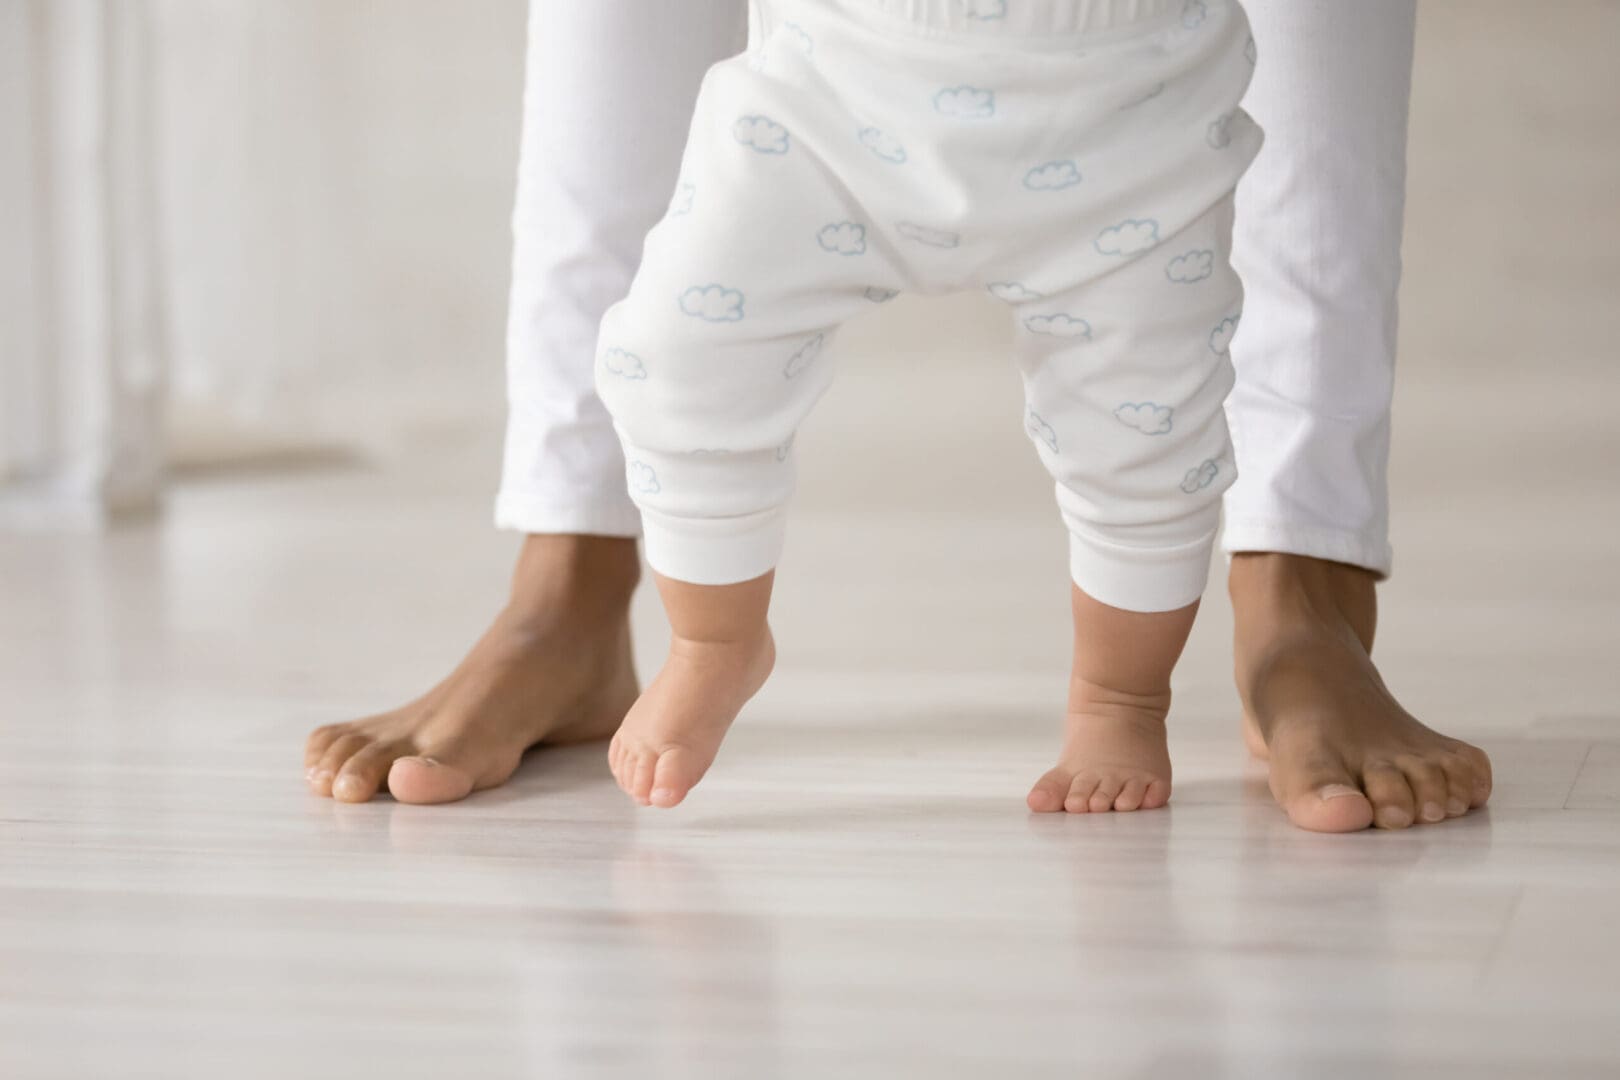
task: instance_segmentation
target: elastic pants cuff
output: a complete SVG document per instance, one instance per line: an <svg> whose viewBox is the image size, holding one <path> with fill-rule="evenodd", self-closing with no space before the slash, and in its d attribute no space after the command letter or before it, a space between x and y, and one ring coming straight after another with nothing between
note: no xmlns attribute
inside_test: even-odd
<svg viewBox="0 0 1620 1080"><path fill-rule="evenodd" d="M1200 600L1207 582L1210 559L1215 540L1213 532L1191 543L1170 547L1126 547L1070 530L1070 569L1073 582L1090 597L1110 606L1133 612L1158 612L1178 610Z"/></svg>
<svg viewBox="0 0 1620 1080"><path fill-rule="evenodd" d="M778 509L741 517L710 519L681 519L643 509L643 523L645 532L644 553L648 564L657 574L682 582L703 585L725 585L754 580L776 567L785 542L785 515Z"/></svg>

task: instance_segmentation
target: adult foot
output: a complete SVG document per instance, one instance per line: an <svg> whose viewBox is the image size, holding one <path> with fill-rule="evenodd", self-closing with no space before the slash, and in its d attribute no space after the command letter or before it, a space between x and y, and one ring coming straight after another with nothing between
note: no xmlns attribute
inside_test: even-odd
<svg viewBox="0 0 1620 1080"><path fill-rule="evenodd" d="M710 767L728 730L745 703L762 687L775 662L774 642L765 619L773 576L769 574L751 581L727 586L700 586L657 577L658 586L671 620L673 632L669 655L663 667L629 711L609 747L609 765L620 787L642 806L672 807L680 803Z"/></svg>
<svg viewBox="0 0 1620 1080"><path fill-rule="evenodd" d="M1460 816L1486 803L1492 784L1490 759L1478 748L1430 729L1405 710L1386 687L1370 656L1376 622L1375 576L1357 567L1287 554L1252 553L1233 556L1228 583L1235 614L1236 681L1245 708L1245 737L1252 751L1268 761L1271 791L1294 824L1312 831L1345 832L1369 827L1398 828Z"/></svg>
<svg viewBox="0 0 1620 1080"><path fill-rule="evenodd" d="M314 792L348 802L364 802L385 786L399 802L446 803L507 781L529 747L606 738L628 710L637 693L628 626L629 602L639 576L639 560L634 539L595 536L530 535L520 553L508 604L458 667L426 695L405 707L364 719L317 728L306 740L306 779Z"/></svg>

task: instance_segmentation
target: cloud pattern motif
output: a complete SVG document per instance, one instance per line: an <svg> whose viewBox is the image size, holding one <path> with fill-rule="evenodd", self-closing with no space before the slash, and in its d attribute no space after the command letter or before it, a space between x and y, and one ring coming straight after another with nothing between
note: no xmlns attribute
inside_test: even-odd
<svg viewBox="0 0 1620 1080"><path fill-rule="evenodd" d="M799 24L795 22L785 22L781 24L781 29L805 56L812 56L814 52L814 42L812 36Z"/></svg>
<svg viewBox="0 0 1620 1080"><path fill-rule="evenodd" d="M844 221L822 226L817 235L818 244L823 250L845 256L863 255L866 251L866 226L853 222Z"/></svg>
<svg viewBox="0 0 1620 1080"><path fill-rule="evenodd" d="M1029 435L1054 453L1058 452L1059 447L1056 433L1053 427L1032 408L1027 408L1025 425L1026 431Z"/></svg>
<svg viewBox="0 0 1620 1080"><path fill-rule="evenodd" d="M1025 188L1036 191L1053 191L1065 189L1080 184L1082 179L1078 166L1071 159L1049 162L1031 169L1025 175L1023 182Z"/></svg>
<svg viewBox="0 0 1620 1080"><path fill-rule="evenodd" d="M904 164L907 160L907 154L902 144L892 136L875 127L868 126L860 129L858 135L859 141L877 157L892 164Z"/></svg>
<svg viewBox="0 0 1620 1080"><path fill-rule="evenodd" d="M1004 19L1007 12L1007 0L960 0L966 17L972 20L992 21Z"/></svg>
<svg viewBox="0 0 1620 1080"><path fill-rule="evenodd" d="M1190 470L1185 474L1180 486L1181 490L1188 494L1194 494L1210 486L1219 474L1220 470L1219 463L1213 459L1207 459L1198 466Z"/></svg>
<svg viewBox="0 0 1620 1080"><path fill-rule="evenodd" d="M1181 24L1184 28L1194 29L1204 22L1208 14L1208 8L1205 0L1185 0L1181 16Z"/></svg>
<svg viewBox="0 0 1620 1080"><path fill-rule="evenodd" d="M1033 301L1043 299L1043 295L1030 289L1021 283L1013 281L993 282L987 285L987 291L996 298L1008 303L1015 303Z"/></svg>
<svg viewBox="0 0 1620 1080"><path fill-rule="evenodd" d="M648 379L648 373L643 360L637 355L617 347L606 349L603 358L604 368L610 373L627 380L638 381Z"/></svg>
<svg viewBox="0 0 1620 1080"><path fill-rule="evenodd" d="M1119 107L1120 111L1132 109L1156 98L1162 94L1167 84L1162 80L1138 96L1126 102Z"/></svg>
<svg viewBox="0 0 1620 1080"><path fill-rule="evenodd" d="M817 333L797 349L785 364L783 371L784 378L792 380L812 365L821 353L825 343L825 333Z"/></svg>
<svg viewBox="0 0 1620 1080"><path fill-rule="evenodd" d="M685 216L692 211L694 204L696 189L694 184L683 182L678 185L671 202L668 213L672 217Z"/></svg>
<svg viewBox="0 0 1620 1080"><path fill-rule="evenodd" d="M655 470L650 466L638 460L633 460L629 465L628 478L630 486L634 491L644 494L658 494L661 490L661 486Z"/></svg>
<svg viewBox="0 0 1620 1080"><path fill-rule="evenodd" d="M740 290L730 289L718 283L702 286L691 286L679 296L679 305L684 314L712 322L730 322L741 321L744 317L744 295Z"/></svg>
<svg viewBox="0 0 1620 1080"><path fill-rule="evenodd" d="M1219 356L1226 356L1229 352L1231 342L1241 319L1241 314L1225 318L1212 330L1209 336L1209 346L1212 352Z"/></svg>
<svg viewBox="0 0 1620 1080"><path fill-rule="evenodd" d="M934 96L933 104L936 111L945 116L960 119L988 119L994 116L996 111L995 96L993 91L968 85L962 85L939 90Z"/></svg>
<svg viewBox="0 0 1620 1080"><path fill-rule="evenodd" d="M1120 404L1114 411L1114 415L1121 423L1146 435L1159 435L1169 433L1173 425L1173 407L1161 405L1151 402L1129 403Z"/></svg>
<svg viewBox="0 0 1620 1080"><path fill-rule="evenodd" d="M1232 140L1230 125L1234 115L1228 112L1220 115L1215 120L1211 121L1206 130L1206 141L1209 146L1215 149L1223 149L1230 145Z"/></svg>
<svg viewBox="0 0 1620 1080"><path fill-rule="evenodd" d="M879 304L886 303L899 295L899 291L875 286L869 286L864 290L863 295L868 301Z"/></svg>
<svg viewBox="0 0 1620 1080"><path fill-rule="evenodd" d="M1213 274L1214 250L1202 249L1189 251L1172 259L1166 267L1165 274L1169 281L1180 284L1193 284L1208 278Z"/></svg>
<svg viewBox="0 0 1620 1080"><path fill-rule="evenodd" d="M1092 329L1087 320L1064 313L1042 315L1035 315L1024 318L1023 324L1031 333L1057 337L1091 339Z"/></svg>
<svg viewBox="0 0 1620 1080"><path fill-rule="evenodd" d="M738 118L733 127L733 135L736 141L759 153L776 155L787 154L791 144L791 138L786 128L765 116L759 115L746 115Z"/></svg>
<svg viewBox="0 0 1620 1080"><path fill-rule="evenodd" d="M1102 229L1094 241L1094 247L1100 254L1126 256L1133 255L1150 249L1159 243L1159 223L1153 219L1127 219L1117 224Z"/></svg>
<svg viewBox="0 0 1620 1080"><path fill-rule="evenodd" d="M948 249L959 247L961 236L955 232L906 221L896 223L896 231L903 237L929 246Z"/></svg>

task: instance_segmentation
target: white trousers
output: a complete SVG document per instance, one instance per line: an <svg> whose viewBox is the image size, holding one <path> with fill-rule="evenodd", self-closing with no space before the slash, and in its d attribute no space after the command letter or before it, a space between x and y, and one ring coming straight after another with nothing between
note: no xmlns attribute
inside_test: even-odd
<svg viewBox="0 0 1620 1080"><path fill-rule="evenodd" d="M679 581L716 585L748 581L777 566L794 472L793 434L832 380L831 342L842 322L899 294L987 290L1010 307L1031 443L1055 480L1076 584L1101 602L1132 611L1178 610L1201 596L1233 459L1222 405L1233 383L1229 349L1241 309L1241 288L1230 266L1232 191L1260 145L1260 131L1238 107L1255 65L1244 13L1230 0L1203 0L1190 14L1172 0L1026 0L966 7L961 0L767 0L767 32L751 52L716 64L703 79L672 207L650 234L630 293L604 316L595 379L627 455L630 493L642 513L646 558L656 572Z"/></svg>
<svg viewBox="0 0 1620 1080"><path fill-rule="evenodd" d="M1267 130L1266 144L1238 190L1233 260L1247 287L1243 333L1232 350L1237 383L1227 403L1240 479L1226 494L1225 549L1279 551L1339 560L1387 574L1390 566L1386 479L1414 0L1249 0L1246 6L1262 59L1243 107ZM593 384L598 326L605 310L629 291L645 235L670 206L699 84L708 67L745 46L746 0L593 1L531 0L528 73L517 203L508 369L510 420L496 523L517 530L631 536L640 532L617 435Z"/></svg>

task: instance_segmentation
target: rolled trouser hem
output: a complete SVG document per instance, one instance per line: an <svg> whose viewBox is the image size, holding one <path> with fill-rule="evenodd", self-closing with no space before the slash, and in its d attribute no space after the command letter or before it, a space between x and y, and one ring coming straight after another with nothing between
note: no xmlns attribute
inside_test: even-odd
<svg viewBox="0 0 1620 1080"><path fill-rule="evenodd" d="M1281 519L1227 517L1220 546L1227 555L1248 552L1268 552L1290 554L1344 563L1363 568L1385 579L1392 572L1393 552L1387 540L1347 531L1302 528Z"/></svg>
<svg viewBox="0 0 1620 1080"><path fill-rule="evenodd" d="M641 533L640 513L628 499L573 499L562 501L529 493L503 491L497 495L494 515L496 527L536 534L571 534L634 537Z"/></svg>
<svg viewBox="0 0 1620 1080"><path fill-rule="evenodd" d="M1207 582L1209 564L1215 538L1213 532L1190 543L1172 547L1128 547L1070 531L1070 573L1075 585L1095 600L1123 610L1146 613L1178 610L1200 600Z"/></svg>
<svg viewBox="0 0 1620 1080"><path fill-rule="evenodd" d="M649 566L660 575L682 582L703 585L727 585L752 580L776 568L785 542L785 516L778 510L740 517L703 519L676 519L644 509L644 555Z"/></svg>

